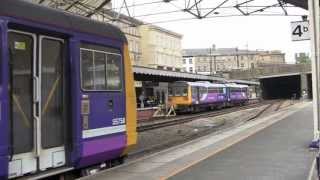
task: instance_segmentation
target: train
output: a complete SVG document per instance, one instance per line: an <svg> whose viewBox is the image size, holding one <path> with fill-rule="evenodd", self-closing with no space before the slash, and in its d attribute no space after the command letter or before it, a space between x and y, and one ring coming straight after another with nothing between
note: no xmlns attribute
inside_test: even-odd
<svg viewBox="0 0 320 180"><path fill-rule="evenodd" d="M227 107L234 106L245 105L249 100L249 88L247 85L243 85L234 83L226 83L228 84L205 82L207 81L193 82L179 81L170 84L168 92L169 96L168 101L169 105L173 107L178 112L193 112L198 111L202 109L219 109Z"/></svg>
<svg viewBox="0 0 320 180"><path fill-rule="evenodd" d="M105 167L108 163L121 161L134 146L137 140L136 99L132 69L129 58L128 43L124 33L118 28L110 24L100 22L61 11L19 0L0 0L0 139L0 179L8 179L22 177L45 177L73 170L82 170L91 167Z"/></svg>

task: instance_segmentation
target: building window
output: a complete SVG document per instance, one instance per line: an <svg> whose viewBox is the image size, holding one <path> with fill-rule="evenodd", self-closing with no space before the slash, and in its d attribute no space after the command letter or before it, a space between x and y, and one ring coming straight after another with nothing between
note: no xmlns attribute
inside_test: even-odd
<svg viewBox="0 0 320 180"><path fill-rule="evenodd" d="M189 59L189 64L193 64L192 58Z"/></svg>
<svg viewBox="0 0 320 180"><path fill-rule="evenodd" d="M242 69L244 67L244 63L241 63L240 67L241 65Z"/></svg>
<svg viewBox="0 0 320 180"><path fill-rule="evenodd" d="M193 67L189 67L189 72L193 73L191 72L193 72Z"/></svg>
<svg viewBox="0 0 320 180"><path fill-rule="evenodd" d="M183 64L186 64L186 59L183 59Z"/></svg>

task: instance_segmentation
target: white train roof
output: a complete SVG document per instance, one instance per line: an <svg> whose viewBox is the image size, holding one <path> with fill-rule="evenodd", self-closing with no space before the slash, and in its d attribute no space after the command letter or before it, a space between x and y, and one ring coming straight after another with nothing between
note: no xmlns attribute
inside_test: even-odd
<svg viewBox="0 0 320 180"><path fill-rule="evenodd" d="M174 83L180 84L184 84L192 86L207 87L205 88L214 87L226 87L225 84L213 83L205 81L194 82L178 81Z"/></svg>
<svg viewBox="0 0 320 180"><path fill-rule="evenodd" d="M243 88L247 88L250 86L246 85L239 84L233 83L224 84L218 83L213 83L206 81L191 82L183 81L178 81L173 84L183 84L192 86L207 87L205 88L214 87L226 87Z"/></svg>
<svg viewBox="0 0 320 180"><path fill-rule="evenodd" d="M227 88L228 87L241 88L248 88L249 86L248 85L244 85L240 84L231 83L229 84L225 84Z"/></svg>

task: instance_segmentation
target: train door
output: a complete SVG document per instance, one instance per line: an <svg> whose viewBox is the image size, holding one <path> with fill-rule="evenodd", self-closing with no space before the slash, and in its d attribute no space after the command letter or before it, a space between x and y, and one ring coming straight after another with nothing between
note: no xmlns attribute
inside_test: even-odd
<svg viewBox="0 0 320 180"><path fill-rule="evenodd" d="M39 62L38 77L39 98L39 106L36 107L39 113L37 115L39 119L38 138L38 144L37 142L40 157L39 158L39 170L45 170L49 168L63 166L65 163L65 139L64 134L65 125L64 110L63 106L64 104L63 91L64 77L63 65L64 55L64 40L45 36L39 36Z"/></svg>
<svg viewBox="0 0 320 180"><path fill-rule="evenodd" d="M193 86L191 88L192 95L192 99L193 103L198 104L199 104L200 97L199 92L199 87Z"/></svg>
<svg viewBox="0 0 320 180"><path fill-rule="evenodd" d="M63 90L62 86L63 82L63 49L64 44L63 40L49 37L39 36L35 34L17 31L10 31L8 35L10 59L9 58L10 76L9 90L10 94L10 108L11 114L10 118L11 126L11 158L9 164L9 177L15 177L34 172L65 165L64 132L63 103Z"/></svg>

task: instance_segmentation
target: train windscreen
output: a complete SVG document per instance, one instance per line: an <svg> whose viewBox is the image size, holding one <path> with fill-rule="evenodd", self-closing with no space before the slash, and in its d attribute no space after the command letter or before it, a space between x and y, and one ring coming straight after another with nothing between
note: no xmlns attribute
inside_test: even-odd
<svg viewBox="0 0 320 180"><path fill-rule="evenodd" d="M181 85L177 86L173 86L169 87L169 96L177 96L175 97L182 96L188 96L188 87L187 85L183 86L185 85Z"/></svg>

